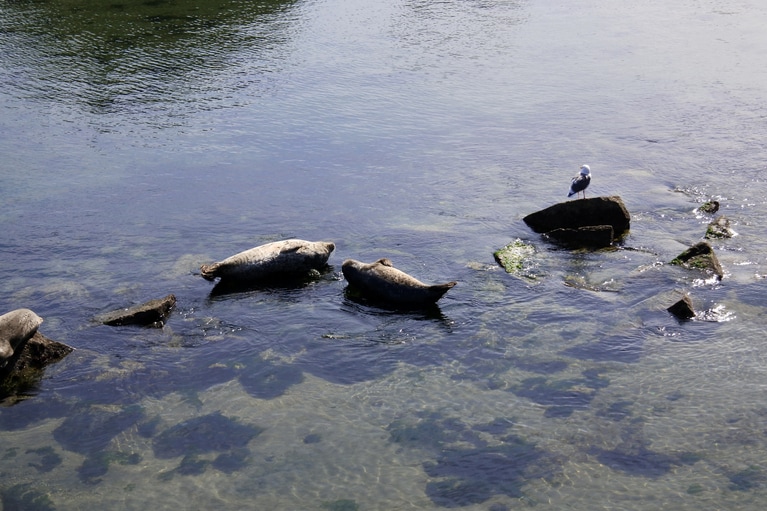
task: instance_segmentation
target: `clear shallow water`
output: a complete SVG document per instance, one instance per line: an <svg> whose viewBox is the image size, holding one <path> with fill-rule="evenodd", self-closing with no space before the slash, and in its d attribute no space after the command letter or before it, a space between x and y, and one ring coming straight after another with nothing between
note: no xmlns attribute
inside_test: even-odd
<svg viewBox="0 0 767 511"><path fill-rule="evenodd" d="M767 474L764 464L764 252L767 77L763 65L765 8L750 2L654 2L616 7L613 2L577 2L556 6L533 2L250 2L112 4L64 1L7 3L0 8L2 227L0 267L3 311L28 306L45 318L41 332L78 350L48 371L29 400L0 411L3 505L34 498L58 509L167 507L314 509L514 508L521 506L581 509L715 508L764 509ZM569 177L586 161L595 173L589 195L621 195L633 217L625 251L559 251L528 230L521 217L565 198ZM197 267L264 242L291 236L337 242L329 273L304 287L213 296ZM368 261L384 256L426 282L459 280L433 313L398 314L361 305L346 298L339 265L347 257ZM693 211L708 198L718 198L739 236L713 244L728 276L718 285L664 264L702 236L710 219ZM94 314L175 292L179 305L164 330L115 329L92 324ZM492 252L518 237L536 245L536 282L508 276L493 261ZM686 291L715 321L676 322L664 309Z"/></svg>

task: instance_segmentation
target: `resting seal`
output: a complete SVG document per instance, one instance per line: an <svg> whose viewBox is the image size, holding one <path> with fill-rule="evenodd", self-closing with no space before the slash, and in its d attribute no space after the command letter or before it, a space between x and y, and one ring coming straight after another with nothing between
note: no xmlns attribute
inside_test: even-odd
<svg viewBox="0 0 767 511"><path fill-rule="evenodd" d="M43 321L39 316L29 309L17 309L0 316L0 366L4 365L13 354L18 346L29 339L36 333L39 326Z"/></svg>
<svg viewBox="0 0 767 511"><path fill-rule="evenodd" d="M413 277L393 267L390 259L382 258L373 263L367 264L351 259L344 261L342 265L342 272L347 281L363 293L393 304L411 306L435 304L449 289L455 286L457 282L449 282L444 284L430 285L425 284Z"/></svg>
<svg viewBox="0 0 767 511"><path fill-rule="evenodd" d="M331 253L335 248L334 243L321 241L313 242L297 239L288 239L263 245L238 253L219 262L207 265L202 265L200 269L202 277L211 281L218 277L224 280L258 280L278 275L306 273L313 269L319 269L326 265Z"/></svg>

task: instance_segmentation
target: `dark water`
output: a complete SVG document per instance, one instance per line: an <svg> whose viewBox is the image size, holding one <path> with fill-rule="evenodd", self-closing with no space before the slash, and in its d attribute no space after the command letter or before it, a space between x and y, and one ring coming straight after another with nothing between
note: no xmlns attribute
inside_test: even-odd
<svg viewBox="0 0 767 511"><path fill-rule="evenodd" d="M45 319L40 332L77 349L0 412L0 492L4 509L160 508L391 509L510 509L519 507L641 509L763 509L767 498L765 451L765 253L767 130L766 9L757 3L726 1L663 3L464 1L133 2L41 1L0 2L0 310L29 307ZM524 215L565 199L570 178L584 162L593 168L589 196L620 195L631 213L631 233L612 251L568 251L552 245L523 225ZM257 245L289 237L336 242L328 272L301 285L269 286L219 295L198 273L199 266ZM401 312L377 308L349 297L339 266L346 257L370 262L382 256L427 283L459 281L434 310ZM711 242L726 274L722 282L666 263L702 238L712 217L695 209L710 198L718 201L738 236ZM179 304L164 329L111 328L92 321L100 313L164 296L174 292ZM517 238L535 248L524 275L507 275L494 261L493 252ZM694 321L678 322L664 309L689 292L699 313Z"/></svg>

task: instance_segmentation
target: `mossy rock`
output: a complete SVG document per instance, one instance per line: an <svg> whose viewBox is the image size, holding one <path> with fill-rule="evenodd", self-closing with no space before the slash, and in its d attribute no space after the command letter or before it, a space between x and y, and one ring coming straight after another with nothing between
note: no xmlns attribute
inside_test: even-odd
<svg viewBox="0 0 767 511"><path fill-rule="evenodd" d="M733 237L735 234L730 227L730 220L723 216L719 216L708 225L705 237L707 239L721 239Z"/></svg>
<svg viewBox="0 0 767 511"><path fill-rule="evenodd" d="M533 280L539 277L533 270L535 266L534 258L536 251L533 245L528 244L519 239L517 239L498 250L493 254L496 261L504 268L507 273Z"/></svg>
<svg viewBox="0 0 767 511"><path fill-rule="evenodd" d="M702 270L714 274L719 279L723 278L723 270L711 246L704 241L693 246L679 255L670 262L670 264L682 266L686 268Z"/></svg>
<svg viewBox="0 0 767 511"><path fill-rule="evenodd" d="M718 201L714 200L705 203L701 205L698 209L700 212L705 213L711 214L716 213L719 209L720 205Z"/></svg>

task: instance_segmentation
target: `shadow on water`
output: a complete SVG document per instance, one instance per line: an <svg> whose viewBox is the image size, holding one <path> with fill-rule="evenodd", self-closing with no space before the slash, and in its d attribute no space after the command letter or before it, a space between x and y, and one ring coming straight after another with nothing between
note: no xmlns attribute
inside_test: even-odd
<svg viewBox="0 0 767 511"><path fill-rule="evenodd" d="M229 279L220 279L214 286L209 295L209 300L214 301L220 298L224 298L228 295L247 293L267 292L267 293L284 291L288 292L302 289L310 285L321 281L333 272L333 267L328 265L320 271L313 271L305 275L290 275L276 276L268 278L255 280Z"/></svg>
<svg viewBox="0 0 767 511"><path fill-rule="evenodd" d="M450 321L443 314L437 303L415 304L396 304L364 295L352 286L347 286L344 290L345 305L350 306L353 304L374 313L378 309L382 314L397 313L402 313L414 318L429 320L436 320L447 323Z"/></svg>

